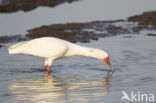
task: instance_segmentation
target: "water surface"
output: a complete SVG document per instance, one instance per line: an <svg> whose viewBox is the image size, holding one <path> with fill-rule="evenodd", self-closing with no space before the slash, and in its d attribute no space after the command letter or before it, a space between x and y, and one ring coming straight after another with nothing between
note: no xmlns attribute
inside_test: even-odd
<svg viewBox="0 0 156 103"><path fill-rule="evenodd" d="M16 55L9 55L8 52L7 47L13 44L6 44L6 47L0 49L0 99L1 103L71 103L95 103L119 103L121 102L120 98L122 97L122 90L127 91L128 93L132 91L156 94L156 73L155 69L156 65L156 50L155 46L156 42L156 38L151 36L147 36L146 34L154 31L149 31L145 30L139 34L141 35L135 34L123 35L112 37L102 38L97 41L92 41L89 43L77 43L84 46L88 46L102 49L107 51L110 55L112 65L115 70L113 74L107 72L107 68L103 62L92 58L80 57L74 57L58 60L52 65L53 70L51 74L52 75L48 75L41 70L44 64L44 60L40 58L23 55L22 54ZM150 10L156 10L156 0L120 0L116 1L108 0L110 1L102 0L82 0L82 1L71 3L73 4L63 4L54 8L43 7L39 7L33 11L25 13L21 11L15 13L5 14L0 14L0 35L4 35L25 34L27 29L31 29L38 26L58 23L77 22L83 22L97 20L104 20L123 19L129 16L144 12ZM124 25L122 24L113 24L116 25Z"/></svg>
<svg viewBox="0 0 156 103"><path fill-rule="evenodd" d="M139 35L133 34L127 35L123 35L114 37L102 38L97 41L93 41L90 43L78 43L81 45L86 46L97 47L105 50L109 52L112 65L115 70L113 74L107 72L107 68L103 62L95 59L83 57L75 57L67 58L55 61L53 65L53 70L50 76L40 70L43 66L44 60L40 58L22 55L8 55L7 48L1 48L0 51L1 55L0 56L0 64L0 79L1 83L0 88L0 99L2 102L17 103L25 102L34 103L76 103L81 103L92 102L103 103L101 102L112 103L121 102L122 92L123 90L129 92L134 91L139 92L156 94L155 90L156 80L155 72L156 62L156 51L155 44L156 38L147 36L146 36L144 31Z"/></svg>

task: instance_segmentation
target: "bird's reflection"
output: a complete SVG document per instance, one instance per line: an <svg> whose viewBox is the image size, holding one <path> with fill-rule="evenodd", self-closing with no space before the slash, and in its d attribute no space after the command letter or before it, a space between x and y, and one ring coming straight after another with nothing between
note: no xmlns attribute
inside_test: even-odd
<svg viewBox="0 0 156 103"><path fill-rule="evenodd" d="M101 82L104 84L104 89L106 89L106 90L110 88L110 85L109 87L110 83L110 80L108 79L112 78L112 76L114 72L115 71L110 72L109 70L104 78L105 79Z"/></svg>
<svg viewBox="0 0 156 103"><path fill-rule="evenodd" d="M11 80L11 84L9 85L9 89L12 97L12 101L18 102L41 103L63 103L70 102L74 100L82 101L82 100L86 99L86 95L89 98L91 98L99 96L103 96L107 94L108 94L109 84L109 78L111 78L113 73L112 74L108 73L107 74L102 81L79 81L74 78L75 79L64 79L57 77L51 75L45 72L44 75L44 77L40 79L33 79L15 80Z"/></svg>
<svg viewBox="0 0 156 103"><path fill-rule="evenodd" d="M12 84L9 85L9 88L12 95L13 93L13 100L17 102L23 101L39 103L41 102L42 103L46 102L47 103L49 102L52 103L56 100L58 99L60 101L66 101L65 98L59 98L65 96L69 95L68 94L67 92L57 92L60 91L64 91L68 89L65 87L69 87L66 85L70 85L71 84L66 84L62 79L49 75L45 73L43 79L33 79L17 80L12 80ZM68 83L70 83L69 81Z"/></svg>

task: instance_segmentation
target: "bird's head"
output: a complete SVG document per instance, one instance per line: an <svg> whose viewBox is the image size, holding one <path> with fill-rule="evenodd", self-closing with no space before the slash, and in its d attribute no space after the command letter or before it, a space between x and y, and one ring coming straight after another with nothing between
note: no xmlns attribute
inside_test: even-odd
<svg viewBox="0 0 156 103"><path fill-rule="evenodd" d="M90 51L92 55L92 57L99 59L105 62L106 65L108 69L112 69L113 70L111 65L108 53L103 50L99 49L90 49Z"/></svg>

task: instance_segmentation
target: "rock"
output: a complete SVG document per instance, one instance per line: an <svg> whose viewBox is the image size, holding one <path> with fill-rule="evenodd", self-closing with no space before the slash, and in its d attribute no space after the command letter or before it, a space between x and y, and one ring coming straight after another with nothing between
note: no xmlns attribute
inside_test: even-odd
<svg viewBox="0 0 156 103"><path fill-rule="evenodd" d="M27 40L26 37L19 35L15 35L11 36L1 36L0 39L0 43L9 43L18 41L22 41Z"/></svg>
<svg viewBox="0 0 156 103"><path fill-rule="evenodd" d="M112 34L113 35L122 34L129 33L129 31L128 30L118 26L110 25L106 28L106 29L108 33Z"/></svg>
<svg viewBox="0 0 156 103"><path fill-rule="evenodd" d="M0 37L0 43L4 43L17 42L31 39L43 37L55 37L66 40L72 42L76 43L77 42L84 42L82 43L90 42L90 40L97 40L102 37L113 36L123 34L134 34L138 33L142 30L144 29L151 30L155 30L156 28L154 23L151 23L155 20L156 16L154 16L155 14L155 12L147 12L140 15L139 15L131 17L128 18L128 22L127 20L103 21L97 21L81 23L75 23L59 24L49 25L45 25L38 27L32 29L27 31L28 33L23 36L19 35L8 36L4 36ZM132 21L135 22L141 22L145 21L148 23L138 23L140 24L134 23L133 25ZM149 36L153 36L155 34L148 34ZM154 15L152 16L148 15L150 14ZM150 17L153 19L151 19L147 18ZM142 15L146 15L147 16L142 16ZM130 37L126 37L124 38L128 38ZM147 22L146 20L147 19Z"/></svg>
<svg viewBox="0 0 156 103"><path fill-rule="evenodd" d="M156 36L156 34L152 33L150 33L146 35L150 36Z"/></svg>
<svg viewBox="0 0 156 103"><path fill-rule="evenodd" d="M66 40L72 42L89 42L91 40L98 40L98 38L103 37L109 36L110 35L114 35L122 33L123 34L129 32L128 30L124 29L121 27L119 27L111 25L108 26L105 24L119 22L121 21L104 21L98 22L100 21L94 21L96 22L82 23L75 23L61 24L51 25L45 26L45 25L40 27L29 30L28 29L28 34L26 34L26 37L29 38L33 39L36 38L49 36L47 37L55 37ZM108 32L107 34L103 32Z"/></svg>
<svg viewBox="0 0 156 103"><path fill-rule="evenodd" d="M148 28L149 27L145 26L140 25L142 26L139 25L137 26L136 26L132 28L133 32L136 32L137 33L144 29Z"/></svg>
<svg viewBox="0 0 156 103"><path fill-rule="evenodd" d="M53 7L57 5L61 4L65 2L69 2L70 3L74 1L79 1L77 0L2 0L0 6L0 12L6 13L7 12L14 12L19 10L28 11L32 10L39 6L46 6Z"/></svg>
<svg viewBox="0 0 156 103"><path fill-rule="evenodd" d="M129 21L135 22L139 22L140 25L151 25L155 27L156 27L156 11L152 11L150 12L144 12L143 14L129 17L128 20Z"/></svg>

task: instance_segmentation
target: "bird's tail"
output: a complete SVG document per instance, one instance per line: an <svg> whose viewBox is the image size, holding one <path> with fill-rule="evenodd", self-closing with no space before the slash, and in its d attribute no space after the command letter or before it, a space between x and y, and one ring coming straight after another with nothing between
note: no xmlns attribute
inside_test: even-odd
<svg viewBox="0 0 156 103"><path fill-rule="evenodd" d="M19 47L27 42L20 42L22 43L18 43L8 48L9 54L13 54L18 53L18 49L17 51L18 47Z"/></svg>

